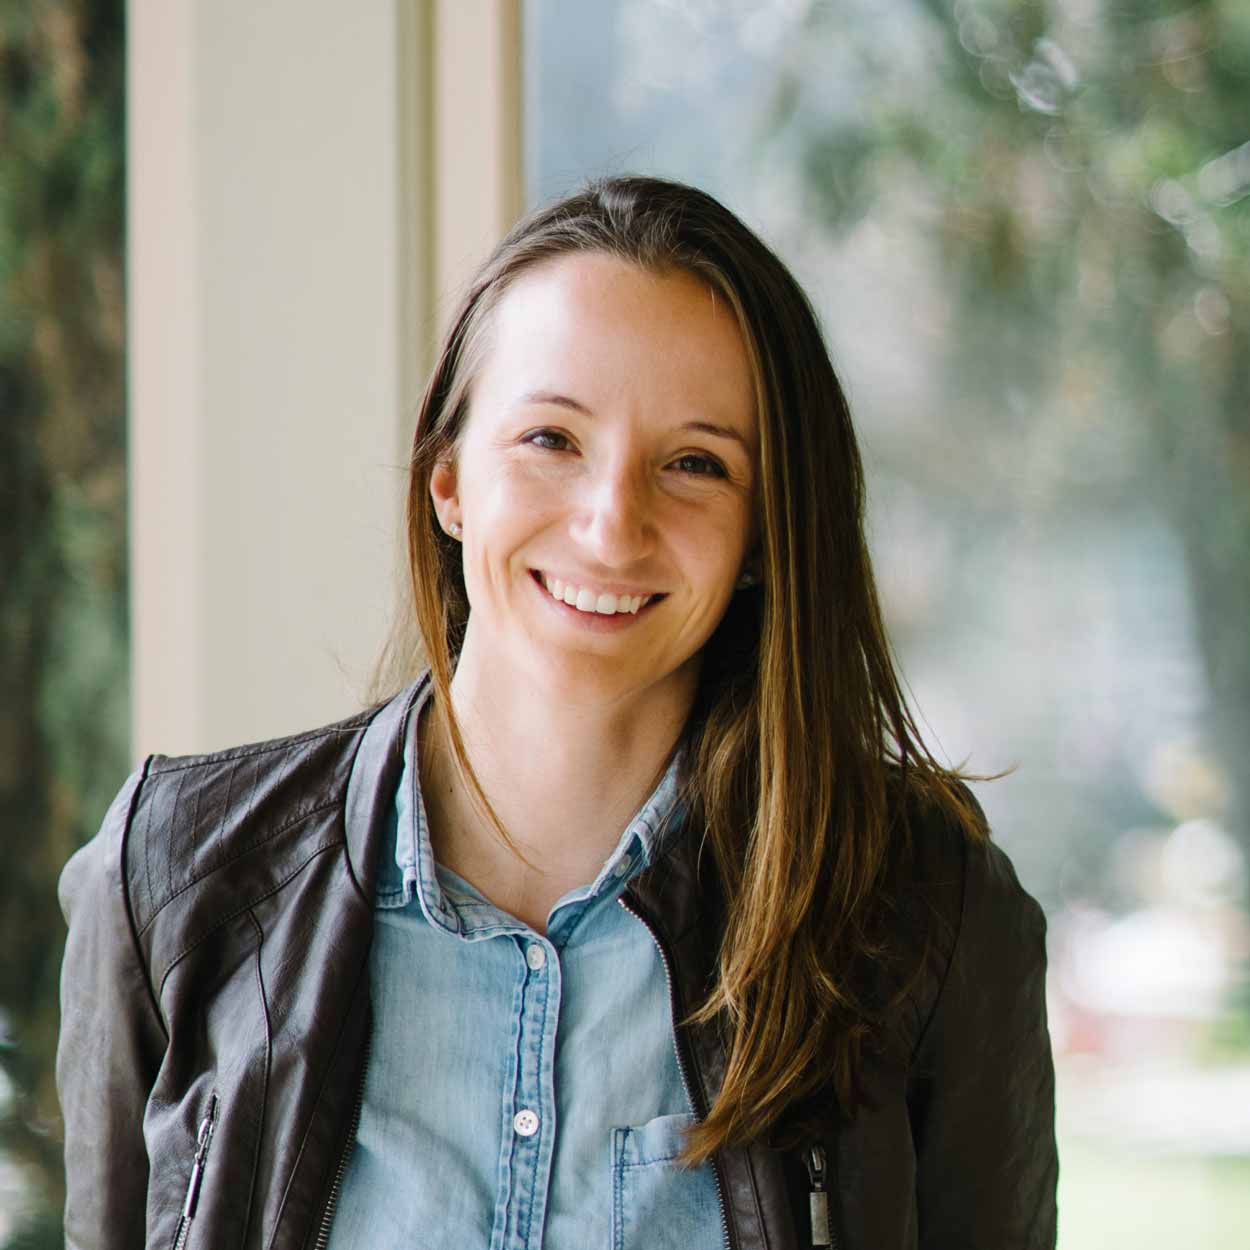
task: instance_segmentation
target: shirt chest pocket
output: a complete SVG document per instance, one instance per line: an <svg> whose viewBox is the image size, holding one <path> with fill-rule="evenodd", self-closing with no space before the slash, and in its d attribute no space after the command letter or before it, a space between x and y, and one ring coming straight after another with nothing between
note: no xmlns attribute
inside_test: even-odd
<svg viewBox="0 0 1250 1250"><path fill-rule="evenodd" d="M612 1215L611 1250L723 1250L725 1243L723 1221L713 1170L709 1163L690 1170L676 1161L683 1144L683 1130L694 1122L693 1114L685 1113L658 1117L639 1126L611 1129Z"/></svg>

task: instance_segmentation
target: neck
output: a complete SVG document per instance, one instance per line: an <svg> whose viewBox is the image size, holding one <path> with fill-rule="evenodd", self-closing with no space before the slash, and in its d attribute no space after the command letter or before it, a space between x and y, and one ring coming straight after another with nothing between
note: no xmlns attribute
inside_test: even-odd
<svg viewBox="0 0 1250 1250"><path fill-rule="evenodd" d="M422 787L436 857L499 903L519 915L518 895L529 898L532 924L546 901L593 879L631 819L658 782L681 733L693 701L697 671L674 673L660 683L639 688L583 681L554 686L514 667L483 662L482 651L467 637L451 686L453 707L471 765L504 826L532 868L509 851L470 800L450 758L450 741L442 709L430 704L420 732Z"/></svg>

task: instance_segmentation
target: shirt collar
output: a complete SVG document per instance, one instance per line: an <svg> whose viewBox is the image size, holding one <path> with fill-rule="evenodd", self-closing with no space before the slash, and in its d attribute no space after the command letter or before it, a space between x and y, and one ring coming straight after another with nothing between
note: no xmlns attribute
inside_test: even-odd
<svg viewBox="0 0 1250 1250"><path fill-rule="evenodd" d="M432 682L425 682L412 705L405 730L402 773L391 814L394 854L379 875L376 903L380 907L404 907L416 897L428 922L453 933L465 931L464 917L439 881L441 871L434 858L420 787L417 757L417 732L421 712L433 689ZM561 903L593 897L609 890L619 892L629 880L656 862L671 845L684 822L685 807L677 797L685 751L679 743L655 788L629 823L592 883L563 896Z"/></svg>

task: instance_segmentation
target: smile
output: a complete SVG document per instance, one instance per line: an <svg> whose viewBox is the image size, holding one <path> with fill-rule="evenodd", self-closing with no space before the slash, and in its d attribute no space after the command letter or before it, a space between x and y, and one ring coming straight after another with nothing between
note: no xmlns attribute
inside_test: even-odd
<svg viewBox="0 0 1250 1250"><path fill-rule="evenodd" d="M652 594L616 594L585 586L579 586L533 569L533 574L541 583L551 597L583 613L608 616L622 614L635 615L652 600L663 596Z"/></svg>

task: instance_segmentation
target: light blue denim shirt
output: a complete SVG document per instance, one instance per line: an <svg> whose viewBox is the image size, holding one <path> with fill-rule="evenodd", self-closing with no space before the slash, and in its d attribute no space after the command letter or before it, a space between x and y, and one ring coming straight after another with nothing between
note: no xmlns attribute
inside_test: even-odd
<svg viewBox="0 0 1250 1250"><path fill-rule="evenodd" d="M629 825L593 882L564 894L549 913L546 937L489 903L470 883L434 861L419 786L415 727L431 688L427 680L410 713L404 748L404 766L394 805L394 860L383 845L370 971L373 1033L361 1118L329 1238L330 1250L540 1250L668 1250L723 1250L725 1242L719 1198L711 1165L682 1170L673 1161L693 1109L677 1062L666 971L650 932L618 902L625 884L681 833L675 793L679 756Z"/></svg>

